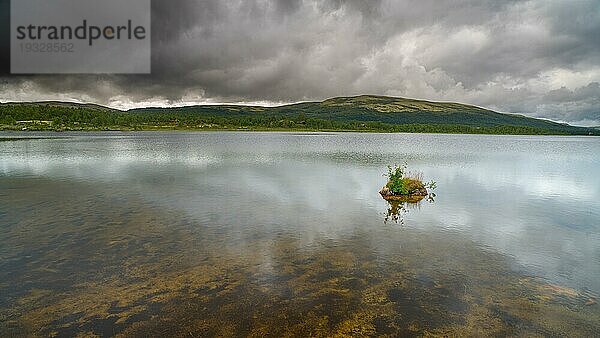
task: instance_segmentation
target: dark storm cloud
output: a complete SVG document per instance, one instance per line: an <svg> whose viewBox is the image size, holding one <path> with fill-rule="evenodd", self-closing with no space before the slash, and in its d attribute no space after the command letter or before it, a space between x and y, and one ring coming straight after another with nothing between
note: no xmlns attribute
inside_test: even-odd
<svg viewBox="0 0 600 338"><path fill-rule="evenodd" d="M155 104L209 102L286 102L321 99L332 96L368 93L465 102L502 110L574 123L599 124L600 40L600 1L444 1L424 0L417 2L385 0L373 1L348 0L304 1L280 0L228 1L210 0L153 1L153 74L134 76L47 76L4 78L0 86L1 100L75 99L119 106Z"/></svg>

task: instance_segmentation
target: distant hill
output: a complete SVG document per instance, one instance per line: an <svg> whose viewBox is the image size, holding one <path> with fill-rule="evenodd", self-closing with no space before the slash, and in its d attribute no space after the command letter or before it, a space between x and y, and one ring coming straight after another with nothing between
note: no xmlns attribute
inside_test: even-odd
<svg viewBox="0 0 600 338"><path fill-rule="evenodd" d="M14 104L33 107L42 106L52 107L69 108L75 108L95 110L102 111L110 111L115 112L120 110L100 105L89 103L80 103L57 101L41 101L37 102L29 102L9 103L5 103L1 105L16 105Z"/></svg>
<svg viewBox="0 0 600 338"><path fill-rule="evenodd" d="M390 132L490 133L495 134L535 134L600 135L600 129L578 127L514 114L506 114L470 105L447 102L436 102L384 96L363 95L351 97L338 97L319 102L307 102L271 107L234 105L203 105L165 108L151 107L121 111L97 105L59 102L17 103L0 104L0 124L3 129L19 129L90 130L156 129L271 130L328 130ZM34 121L47 121L40 124Z"/></svg>

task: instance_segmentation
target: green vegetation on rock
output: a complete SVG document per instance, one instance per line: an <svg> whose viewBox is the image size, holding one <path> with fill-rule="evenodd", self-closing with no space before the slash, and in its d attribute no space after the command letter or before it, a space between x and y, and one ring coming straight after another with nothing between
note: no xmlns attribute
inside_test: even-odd
<svg viewBox="0 0 600 338"><path fill-rule="evenodd" d="M417 173L407 172L407 165L405 164L401 166L388 166L388 173L384 176L388 176L388 182L379 193L386 199L398 196L424 196L428 195L427 189L435 189L436 184L433 180L427 184L423 183L423 177L422 173Z"/></svg>

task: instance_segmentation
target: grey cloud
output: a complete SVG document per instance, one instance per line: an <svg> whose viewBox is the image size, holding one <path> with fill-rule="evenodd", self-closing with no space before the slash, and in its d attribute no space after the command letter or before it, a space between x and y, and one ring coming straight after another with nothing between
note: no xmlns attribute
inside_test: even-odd
<svg viewBox="0 0 600 338"><path fill-rule="evenodd" d="M148 103L247 102L289 102L321 99L333 96L368 93L465 102L485 106L506 112L515 112L573 123L600 124L598 94L600 76L600 1L559 2L555 1L440 1L426 0L415 2L387 0L369 1L350 0L304 1L281 0L273 1L262 0L200 1L153 1L153 74L149 76L40 76L3 78L0 87L0 100L12 100L60 97L117 105L143 105Z"/></svg>
<svg viewBox="0 0 600 338"><path fill-rule="evenodd" d="M589 125L600 120L600 84L597 82L592 82L586 86L578 88L574 90L570 90L564 87L548 92L543 98L542 102L544 102L539 108L538 116L545 116L556 120L571 121L589 121Z"/></svg>

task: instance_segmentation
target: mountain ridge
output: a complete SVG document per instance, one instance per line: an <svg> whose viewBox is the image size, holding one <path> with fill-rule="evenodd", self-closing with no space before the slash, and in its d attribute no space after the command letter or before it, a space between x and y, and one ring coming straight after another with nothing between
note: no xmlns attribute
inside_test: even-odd
<svg viewBox="0 0 600 338"><path fill-rule="evenodd" d="M343 130L370 131L415 131L483 133L512 133L598 135L598 129L579 127L543 119L538 119L519 114L501 113L483 107L453 102L440 102L407 98L373 95L359 95L328 98L322 101L312 101L273 106L226 104L207 104L176 107L149 107L121 110L90 103L78 103L55 101L1 103L0 110L4 118L0 122L2 129L13 129L17 122L41 120L55 122L46 124L46 128L72 128L74 123L92 129L149 129L170 126L175 129L204 129L206 124L223 129L258 129L263 130L278 129Z"/></svg>

